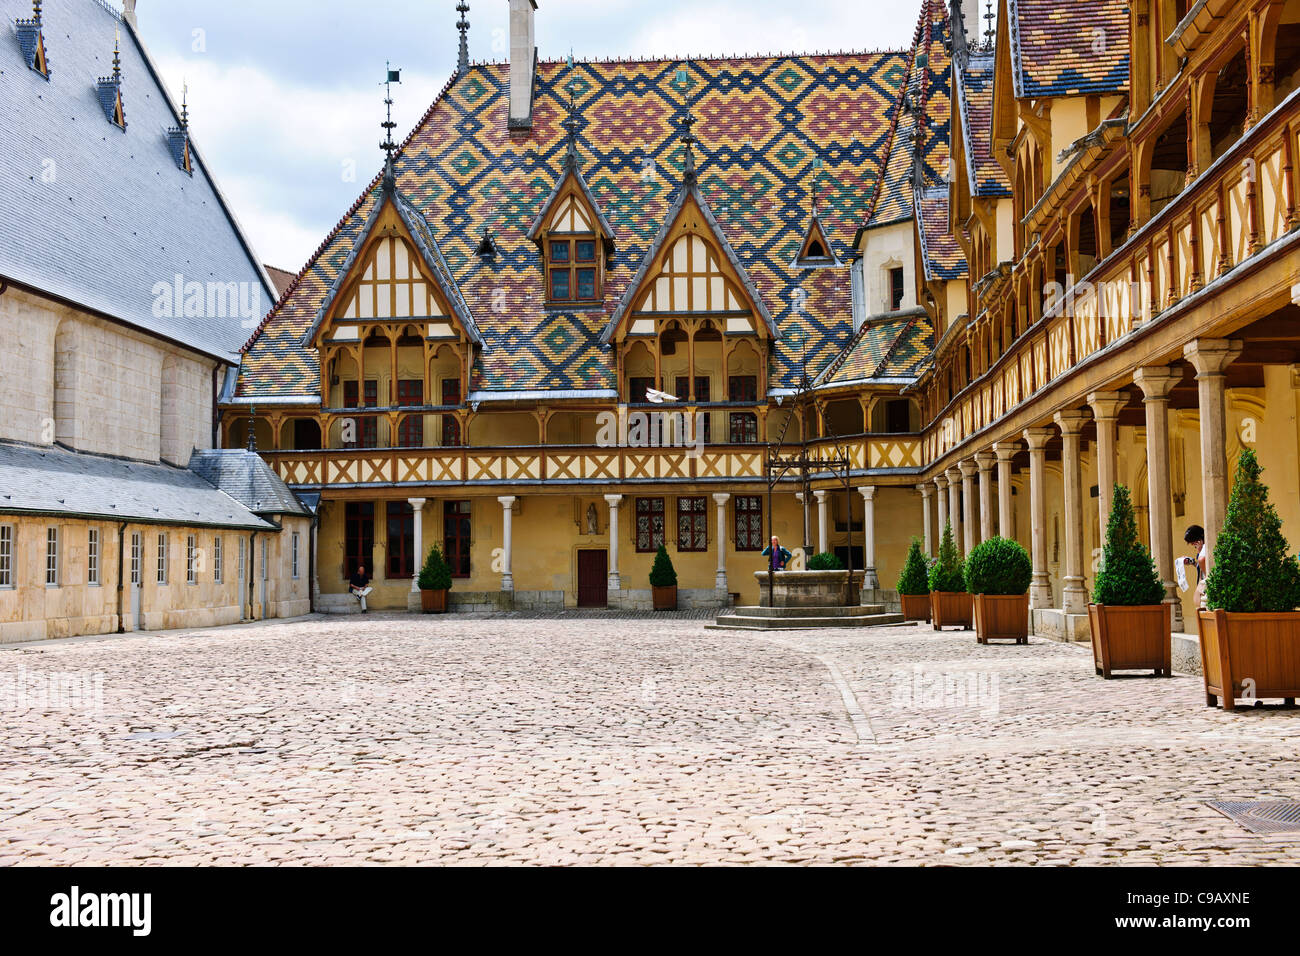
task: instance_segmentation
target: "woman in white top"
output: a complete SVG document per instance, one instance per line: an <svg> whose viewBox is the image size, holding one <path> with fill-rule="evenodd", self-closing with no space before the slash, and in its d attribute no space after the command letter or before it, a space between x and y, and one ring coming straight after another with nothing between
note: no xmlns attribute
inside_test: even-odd
<svg viewBox="0 0 1300 956"><path fill-rule="evenodd" d="M1207 573L1207 559L1205 547L1205 531L1200 525L1192 525L1187 529L1184 539L1195 556L1190 558L1185 557L1180 559L1186 563L1195 565L1197 576L1197 585L1195 593L1196 606L1202 609L1205 605L1205 580Z"/></svg>

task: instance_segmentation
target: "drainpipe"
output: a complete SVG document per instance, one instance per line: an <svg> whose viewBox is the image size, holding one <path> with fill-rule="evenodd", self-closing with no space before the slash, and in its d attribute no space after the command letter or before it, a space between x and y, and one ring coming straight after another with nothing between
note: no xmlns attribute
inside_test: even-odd
<svg viewBox="0 0 1300 956"><path fill-rule="evenodd" d="M250 537L249 557L248 566L249 571L248 580L248 595L249 621L254 620L254 590L256 578L256 540L258 532L253 530Z"/></svg>
<svg viewBox="0 0 1300 956"><path fill-rule="evenodd" d="M119 625L117 633L121 634L125 633L124 621L126 612L124 607L125 591L125 535L127 526L127 522L122 522L119 527L119 547L118 580L117 584L118 598Z"/></svg>
<svg viewBox="0 0 1300 956"><path fill-rule="evenodd" d="M309 610L313 615L317 610L315 602L316 562L316 550L319 522L319 503L309 529L309 573L308 580L309 602Z"/></svg>

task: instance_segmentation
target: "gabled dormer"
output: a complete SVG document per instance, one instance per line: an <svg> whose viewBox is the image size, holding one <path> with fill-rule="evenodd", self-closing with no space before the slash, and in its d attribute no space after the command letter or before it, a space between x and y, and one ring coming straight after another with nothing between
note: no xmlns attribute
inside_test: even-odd
<svg viewBox="0 0 1300 956"><path fill-rule="evenodd" d="M816 193L814 191L812 213L794 265L798 268L817 268L839 266L840 262L822 223L817 205Z"/></svg>
<svg viewBox="0 0 1300 956"><path fill-rule="evenodd" d="M545 278L546 305L555 308L598 308L603 303L606 262L614 247L614 233L582 174L576 150L577 123L574 108L571 101L570 114L564 125L569 135L562 175L527 233L528 238L539 244Z"/></svg>
<svg viewBox="0 0 1300 956"><path fill-rule="evenodd" d="M181 170L192 176L193 168L190 139L188 129L187 89L183 93L181 119L180 126L167 129L168 146L174 161Z"/></svg>
<svg viewBox="0 0 1300 956"><path fill-rule="evenodd" d="M21 50L29 68L40 74L48 80L50 74L43 35L42 10L42 0L33 0L33 16L28 19L20 19L15 22L16 31Z"/></svg>

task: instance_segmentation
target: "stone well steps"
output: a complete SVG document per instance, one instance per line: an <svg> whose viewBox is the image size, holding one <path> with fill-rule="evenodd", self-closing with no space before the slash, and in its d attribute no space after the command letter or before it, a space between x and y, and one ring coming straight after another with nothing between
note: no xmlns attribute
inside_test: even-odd
<svg viewBox="0 0 1300 956"><path fill-rule="evenodd" d="M902 624L904 620L900 613L886 613L883 604L845 607L737 607L718 616L714 624L706 625L706 629L741 630L784 630L818 628L862 628Z"/></svg>

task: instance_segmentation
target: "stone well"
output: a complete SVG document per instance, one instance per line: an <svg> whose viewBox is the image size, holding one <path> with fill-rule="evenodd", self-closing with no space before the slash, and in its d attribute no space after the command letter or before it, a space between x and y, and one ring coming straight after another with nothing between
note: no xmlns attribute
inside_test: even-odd
<svg viewBox="0 0 1300 956"><path fill-rule="evenodd" d="M862 580L862 571L781 571L774 574L775 602L768 593L768 571L753 572L760 589L760 607L832 607L845 605L845 586L851 574L849 599L851 604L858 605Z"/></svg>

